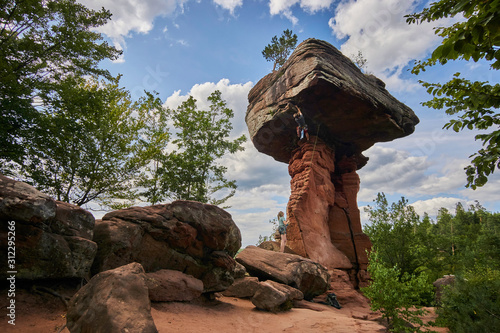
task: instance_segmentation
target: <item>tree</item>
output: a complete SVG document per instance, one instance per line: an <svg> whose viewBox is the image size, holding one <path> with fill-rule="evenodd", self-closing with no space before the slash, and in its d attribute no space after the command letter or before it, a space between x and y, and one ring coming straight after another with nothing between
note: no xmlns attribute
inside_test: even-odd
<svg viewBox="0 0 500 333"><path fill-rule="evenodd" d="M0 157L0 172L5 172L4 166L13 161L22 164L26 151L30 145L27 138L33 130L40 127L37 108L33 101L41 101L46 105L51 101L50 95L68 75L91 75L111 77L108 72L97 67L98 63L104 59L116 59L122 52L101 41L103 37L92 29L104 25L111 15L107 10L92 11L74 0L48 0L44 1L34 0L2 0L0 8Z"/></svg>
<svg viewBox="0 0 500 333"><path fill-rule="evenodd" d="M172 143L176 147L164 157L160 170L162 189L166 195L174 199L191 200L219 205L235 194L236 182L225 178L227 168L219 163L219 159L228 153L232 154L243 149L242 144L247 138L243 135L233 140L229 140L232 127L231 120L234 115L233 111L226 107L226 103L222 100L220 91L216 90L207 98L211 104L209 110L198 110L195 99L191 96L174 111L169 111L172 116L174 126L178 131ZM228 194L218 199L213 195L222 190L229 190Z"/></svg>
<svg viewBox="0 0 500 333"><path fill-rule="evenodd" d="M297 43L297 35L292 33L292 31L287 29L283 31L283 34L279 38L276 36L273 37L270 44L267 45L262 52L262 54L267 61L273 61L273 71L280 67L284 64L291 52L295 47Z"/></svg>
<svg viewBox="0 0 500 333"><path fill-rule="evenodd" d="M421 328L430 326L428 324L424 324L420 317L428 312L428 311L417 305L422 302L421 295L432 293L433 286L427 282L427 277L425 273L413 275L401 272L398 266L387 266L379 256L378 248L374 247L369 255L369 260L368 271L372 281L369 286L361 289L364 295L370 299L371 307L372 311L380 311L387 321L390 332L422 332ZM426 328L424 331L429 332Z"/></svg>
<svg viewBox="0 0 500 333"><path fill-rule="evenodd" d="M145 197L148 202L154 205L161 202L166 198L166 194L161 187L162 179L161 175L164 158L171 135L169 127L170 115L168 109L163 107L158 99L149 98L150 104L140 108L139 113L139 117L144 125L139 134L139 138L137 146L137 154L138 158L145 166L143 168L136 184L140 189L139 196Z"/></svg>
<svg viewBox="0 0 500 333"><path fill-rule="evenodd" d="M423 227L419 217L412 206L408 205L408 201L404 198L396 203L389 204L384 193L378 193L377 197L374 201L376 206L365 209L368 212L370 223L364 227L364 231L370 238L373 244L378 250L378 258L389 267L398 267L402 274L406 273L411 275L419 272L429 267L434 258L436 250L424 243L428 234L425 226Z"/></svg>
<svg viewBox="0 0 500 333"><path fill-rule="evenodd" d="M448 115L458 115L443 126L447 129L452 129L457 132L467 129L487 130L490 132L476 135L476 140L482 141L483 147L476 153L470 156L471 164L465 168L467 179L466 186L475 189L486 184L489 175L500 167L500 114L497 110L500 106L500 84L492 84L488 82L472 81L462 78L460 73L456 73L453 79L443 84L419 81L434 98L422 104L428 107L439 109L444 109ZM425 69L438 63L444 65L450 60L462 59L468 61L472 60L476 62L483 58L489 62L491 70L498 70L500 66L500 31L498 27L500 23L500 1L470 0L441 0L433 3L421 12L407 16L407 23L420 23L425 21L429 22L461 14L466 18L448 27L440 27L435 29L435 33L443 38L441 45L437 47L426 61L417 63L412 70L413 74L418 74Z"/></svg>
<svg viewBox="0 0 500 333"><path fill-rule="evenodd" d="M141 165L134 155L134 148L142 123L132 114L145 105L151 105L152 94L138 102L133 103L127 90L119 87L119 77L108 83L90 79L68 77L52 93L53 102L39 107L39 121L43 130L35 133L36 137L29 138L31 145L26 149L27 161L21 168L21 173L24 178L40 190L53 196L58 200L73 203L80 206L94 200L109 204L111 199L119 198L124 199L132 185L131 181L137 173Z"/></svg>

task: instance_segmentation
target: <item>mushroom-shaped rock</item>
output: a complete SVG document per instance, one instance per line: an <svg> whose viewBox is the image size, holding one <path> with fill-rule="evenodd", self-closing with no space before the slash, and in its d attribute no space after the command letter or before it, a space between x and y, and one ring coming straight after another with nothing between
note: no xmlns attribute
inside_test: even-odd
<svg viewBox="0 0 500 333"><path fill-rule="evenodd" d="M277 161L289 164L289 173L291 177L291 193L287 208L287 219L290 223L287 232L287 245L297 254L317 262L330 269L342 269L348 273L354 286L358 287L366 284L367 250L372 246L369 238L362 232L360 215L357 203L360 180L356 171L365 165L368 159L361 153L378 142L387 142L411 134L419 120L412 110L392 96L385 88L385 84L375 76L363 74L353 63L329 43L314 39L308 39L299 45L284 65L277 71L262 78L249 93L246 121L252 141L258 151L271 156ZM308 129L308 135L299 138L298 124ZM300 111L303 117L295 120Z"/></svg>
<svg viewBox="0 0 500 333"><path fill-rule="evenodd" d="M299 45L284 65L278 70L264 77L253 87L248 96L249 104L246 115L246 121L252 141L259 151L273 157L278 161L288 163L293 149L297 147L296 124L293 117L296 107L286 107L290 101L299 107L305 118L310 134L318 136L330 146L335 146L337 155L357 156L377 142L391 141L411 134L419 120L411 109L393 97L385 88L385 84L374 76L363 74L352 62L329 43L315 39L308 39Z"/></svg>

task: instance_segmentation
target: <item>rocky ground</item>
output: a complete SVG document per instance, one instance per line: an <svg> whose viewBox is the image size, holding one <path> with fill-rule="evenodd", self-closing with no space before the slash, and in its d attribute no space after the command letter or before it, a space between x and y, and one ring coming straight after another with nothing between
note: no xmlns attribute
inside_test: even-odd
<svg viewBox="0 0 500 333"><path fill-rule="evenodd" d="M152 315L159 332L214 332L218 333L259 332L333 332L360 333L385 332L385 328L381 323L381 314L371 312L368 307L347 303L341 310L322 304L303 301L300 308L294 308L289 311L278 314L257 310L249 300L219 295L214 301L174 302L166 302L152 303ZM26 286L16 291L16 326L8 325L5 314L0 322L0 332L44 333L57 332L70 332L65 328L61 331L65 323L66 308L61 298L47 292L42 285L34 289ZM75 286L63 285L53 289L64 298L71 296L76 290ZM7 308L6 297L1 297L1 313L6 313ZM432 312L425 320L432 320L436 317ZM438 332L448 332L442 328L436 328ZM7 292L3 288L2 296Z"/></svg>

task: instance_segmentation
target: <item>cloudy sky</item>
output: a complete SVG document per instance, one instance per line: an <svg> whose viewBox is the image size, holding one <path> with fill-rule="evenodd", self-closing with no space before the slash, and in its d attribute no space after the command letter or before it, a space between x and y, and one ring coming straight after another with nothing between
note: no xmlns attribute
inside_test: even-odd
<svg viewBox="0 0 500 333"><path fill-rule="evenodd" d="M261 52L274 36L289 28L298 35L299 43L309 37L327 41L349 56L362 52L367 61L367 70L383 80L391 94L414 110L421 120L413 135L388 143L378 143L364 153L371 159L360 172L361 187L358 197L363 222L368 222L362 207L372 204L378 192L384 192L392 203L405 196L420 214L427 213L434 217L440 207L446 207L453 212L457 202L469 205L477 200L490 211L500 211L500 176L496 173L484 188L474 191L464 187L466 181L463 169L468 163L468 157L480 148L473 132L456 133L442 129L448 118L443 111L431 110L419 104L430 98L418 83L419 79L431 82L448 81L457 70L470 79L498 82L497 73L490 71L487 63L458 62L433 68L416 77L408 71L415 59L424 59L440 43L432 28L439 24L448 25L450 21L417 25L406 25L404 15L420 10L428 2L398 0L177 0L79 0L91 8L105 7L113 13L112 20L100 30L112 44L124 51L120 60L101 64L115 74L124 74L121 83L137 98L146 90L157 91L167 107L175 108L191 94L197 99L199 108L203 108L210 93L218 89L234 113L234 135L249 134L244 121L248 92L262 77L271 72L273 64L263 58ZM257 243L259 235L270 235L272 226L269 222L281 210L286 211L290 180L286 165L258 152L248 139L244 151L223 160L229 169L227 177L238 181L237 194L227 203L232 206L229 210L242 233L244 246Z"/></svg>

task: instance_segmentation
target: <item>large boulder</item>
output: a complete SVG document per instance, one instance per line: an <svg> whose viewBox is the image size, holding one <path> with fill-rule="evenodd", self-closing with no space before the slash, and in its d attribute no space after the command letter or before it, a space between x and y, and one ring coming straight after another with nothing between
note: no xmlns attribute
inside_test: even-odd
<svg viewBox="0 0 500 333"><path fill-rule="evenodd" d="M215 206L191 201L176 201L170 204L141 207L134 207L108 213L101 220L96 222L94 240L99 246L92 270L95 273L118 267L133 262L138 262L143 266L146 272L153 272L163 269L177 270L203 281L204 287L204 292L214 292L224 290L234 282L233 273L236 264L233 257L241 246L241 234L229 213Z"/></svg>
<svg viewBox="0 0 500 333"><path fill-rule="evenodd" d="M256 277L247 276L242 278L236 279L235 281L229 288L222 292L223 295L228 297L249 298L254 296L256 292L259 288L260 283L258 278Z"/></svg>
<svg viewBox="0 0 500 333"><path fill-rule="evenodd" d="M150 273L146 273L146 282L149 292L149 297L151 301L156 302L185 301L190 301L199 297L200 297L203 291L203 282L191 276L178 271L162 269L158 271Z"/></svg>
<svg viewBox="0 0 500 333"><path fill-rule="evenodd" d="M438 305L441 301L442 296L445 289L449 286L453 286L455 283L455 275L444 275L443 277L438 279L434 282L433 281L433 285L435 288L435 300Z"/></svg>
<svg viewBox="0 0 500 333"><path fill-rule="evenodd" d="M87 278L98 247L92 240L95 220L91 213L75 205L54 200L49 196L40 192L30 185L0 175L0 255L4 258L11 258L13 253L10 248L9 240L15 241L15 261L9 262L5 260L0 263L0 277L5 278L7 271L17 271L16 278L21 279L48 279Z"/></svg>
<svg viewBox="0 0 500 333"><path fill-rule="evenodd" d="M419 120L411 109L396 99L386 90L383 82L372 75L365 75L346 57L328 42L309 38L300 44L280 69L264 77L253 87L248 96L249 103L245 119L248 126L251 139L257 150L273 157L278 161L288 163L292 152L297 146L296 126L293 116L294 110L284 107L290 100L298 105L305 117L311 134L317 135L329 145L337 147L337 156L348 156L359 155L375 143L393 140L411 134Z"/></svg>
<svg viewBox="0 0 500 333"><path fill-rule="evenodd" d="M157 329L152 318L145 273L141 265L136 262L131 264L101 273L95 276L72 297L68 305L67 320L67 327L71 333L87 332L104 333L138 332L143 333L156 333Z"/></svg>
<svg viewBox="0 0 500 333"><path fill-rule="evenodd" d="M299 301L304 298L302 292L299 290L290 286L286 285L270 280L268 280L259 284L257 291L251 299L252 303L259 309L272 312L280 312L290 310L293 306L295 301Z"/></svg>
<svg viewBox="0 0 500 333"><path fill-rule="evenodd" d="M329 275L327 270L322 265L297 255L264 250L255 246L248 246L236 256L236 260L244 266L250 275L257 277L261 280L272 280L295 288L299 290L303 293L305 299L309 300L327 291L329 287Z"/></svg>

